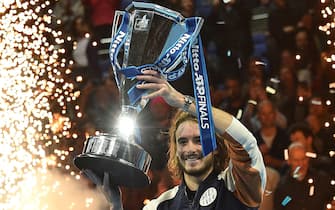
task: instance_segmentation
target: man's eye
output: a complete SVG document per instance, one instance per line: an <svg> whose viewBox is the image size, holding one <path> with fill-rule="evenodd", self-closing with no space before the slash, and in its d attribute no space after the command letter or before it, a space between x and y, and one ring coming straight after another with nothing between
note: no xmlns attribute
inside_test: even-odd
<svg viewBox="0 0 335 210"><path fill-rule="evenodd" d="M179 139L178 140L178 144L183 145L185 145L187 143L187 139L181 138Z"/></svg>

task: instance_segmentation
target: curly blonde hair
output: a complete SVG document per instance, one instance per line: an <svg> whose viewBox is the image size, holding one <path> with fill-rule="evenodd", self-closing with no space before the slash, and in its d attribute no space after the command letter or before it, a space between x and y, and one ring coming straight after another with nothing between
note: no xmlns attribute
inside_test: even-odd
<svg viewBox="0 0 335 210"><path fill-rule="evenodd" d="M169 153L168 167L170 171L176 178L180 178L180 180L183 176L183 171L181 167L180 166L179 161L176 154L176 131L180 125L184 122L188 121L192 121L198 123L198 121L196 117L186 112L182 111L178 111L175 115L172 121L172 124L169 131L170 140L169 145L169 149L168 153ZM219 172L223 170L227 167L228 160L227 149L223 138L217 134L216 135L217 144L217 148L214 152L214 171Z"/></svg>

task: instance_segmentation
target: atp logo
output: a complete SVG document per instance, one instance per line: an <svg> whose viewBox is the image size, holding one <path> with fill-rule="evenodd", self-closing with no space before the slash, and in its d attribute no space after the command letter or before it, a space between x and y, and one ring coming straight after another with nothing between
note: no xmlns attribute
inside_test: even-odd
<svg viewBox="0 0 335 210"><path fill-rule="evenodd" d="M135 24L134 29L137 30L141 31L145 31L149 29L149 20L151 19L147 18L147 15L145 15L141 18L136 18L135 20Z"/></svg>

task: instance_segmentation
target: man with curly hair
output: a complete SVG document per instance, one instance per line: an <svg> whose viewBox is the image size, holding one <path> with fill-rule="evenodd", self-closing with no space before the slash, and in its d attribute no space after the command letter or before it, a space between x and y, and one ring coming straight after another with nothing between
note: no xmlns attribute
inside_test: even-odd
<svg viewBox="0 0 335 210"><path fill-rule="evenodd" d="M218 148L206 156L203 156L200 138L200 132L196 115L196 108L195 104L182 94L173 88L158 72L151 70L146 70L142 75L136 76L138 80L146 81L147 82L136 87L140 89L150 90L151 93L143 97L149 99L160 96L171 106L182 109L182 111L178 112L172 124L170 131L169 168L175 175L181 179L181 184L163 193L156 199L150 201L144 208L146 210L165 210L169 209L173 210L194 209L205 210L203 209L224 210L246 210L257 209L261 201L265 186L266 174L262 156L258 148L256 140L253 136L238 120L228 113L216 108L212 108L214 125L217 135L217 142ZM122 209L121 199L117 189L110 185L110 180L105 177L102 185L108 200L114 205L114 209Z"/></svg>

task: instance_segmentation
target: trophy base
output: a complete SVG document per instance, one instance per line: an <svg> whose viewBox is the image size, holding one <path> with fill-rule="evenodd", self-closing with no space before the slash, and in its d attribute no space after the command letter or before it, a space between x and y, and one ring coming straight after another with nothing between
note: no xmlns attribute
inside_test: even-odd
<svg viewBox="0 0 335 210"><path fill-rule="evenodd" d="M103 177L104 172L109 172L111 180L117 185L126 187L139 188L147 186L150 182L149 178L143 171L139 169L134 167L125 161L118 159L114 159L107 157L97 155L89 154L82 154L77 156L74 160L74 164L81 170L86 169L90 169L96 173L99 177Z"/></svg>
<svg viewBox="0 0 335 210"><path fill-rule="evenodd" d="M142 147L135 143L125 141L116 134L101 134L88 138L85 144L82 154L75 157L74 162L75 166L81 170L89 169L96 173L99 177L103 177L104 172L108 172L113 183L120 186L131 187L143 187L151 183L147 174L151 161L151 157Z"/></svg>

